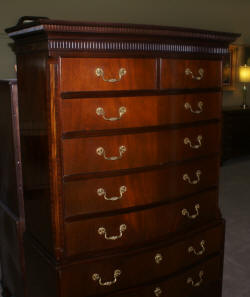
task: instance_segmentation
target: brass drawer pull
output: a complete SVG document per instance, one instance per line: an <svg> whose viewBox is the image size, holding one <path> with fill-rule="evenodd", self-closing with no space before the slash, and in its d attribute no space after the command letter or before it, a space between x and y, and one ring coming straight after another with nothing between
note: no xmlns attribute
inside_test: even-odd
<svg viewBox="0 0 250 297"><path fill-rule="evenodd" d="M118 79L114 78L112 78L108 79L104 78L104 72L102 68L97 68L95 72L97 77L101 77L103 80L103 81L111 83L119 82L126 73L127 72L125 68L121 68L118 73L119 77Z"/></svg>
<svg viewBox="0 0 250 297"><path fill-rule="evenodd" d="M111 121L115 121L120 120L122 116L126 113L127 109L126 111L126 107L123 106L119 108L119 116L117 117L112 117L108 118L105 116L105 112L103 108L102 107L98 107L96 110L96 114L99 116L102 116L104 120Z"/></svg>
<svg viewBox="0 0 250 297"><path fill-rule="evenodd" d="M102 156L103 154L104 159L109 160L118 160L122 158L122 156L126 151L126 147L124 146L120 146L119 149L119 156L107 157L105 151L103 147L100 147L96 149L96 151L97 155Z"/></svg>
<svg viewBox="0 0 250 297"><path fill-rule="evenodd" d="M119 276L121 275L122 271L118 269L114 271L114 280L112 281L102 282L102 280L99 274L96 273L92 275L92 279L95 281L98 281L100 286L110 286L116 283Z"/></svg>
<svg viewBox="0 0 250 297"><path fill-rule="evenodd" d="M201 101L199 101L197 105L199 109L195 110L193 110L191 105L189 104L191 103L186 102L184 105L184 106L186 110L190 110L192 113L197 114L201 114L199 113L203 112L203 102Z"/></svg>
<svg viewBox="0 0 250 297"><path fill-rule="evenodd" d="M189 211L186 209L182 209L182 215L185 216L186 216L190 219L196 219L199 215L199 210L200 206L201 205L197 204L195 206L196 213L192 215L190 215Z"/></svg>
<svg viewBox="0 0 250 297"><path fill-rule="evenodd" d="M97 194L100 196L104 196L104 199L110 201L115 201L121 199L123 195L127 190L126 186L121 186L120 189L120 196L118 197L114 196L116 197L112 197L108 198L106 195L106 191L102 188L97 189Z"/></svg>
<svg viewBox="0 0 250 297"><path fill-rule="evenodd" d="M203 239L200 243L200 244L202 248L201 250L197 252L193 246L191 246L188 248L188 252L191 253L193 252L195 255L199 256L205 253L205 242Z"/></svg>
<svg viewBox="0 0 250 297"><path fill-rule="evenodd" d="M154 291L155 296L158 297L162 294L162 292L161 288L157 287L156 287Z"/></svg>
<svg viewBox="0 0 250 297"><path fill-rule="evenodd" d="M200 280L199 281L195 283L191 277L190 276L187 280L187 284L190 284L194 287L199 287L203 281L203 277L204 273L202 270L199 272L199 276Z"/></svg>
<svg viewBox="0 0 250 297"><path fill-rule="evenodd" d="M192 79L197 80L201 80L203 78L204 74L204 69L202 68L201 67L198 71L199 76L194 76L193 72L188 68L185 69L185 73L188 77L190 75Z"/></svg>
<svg viewBox="0 0 250 297"><path fill-rule="evenodd" d="M122 237L123 236L123 232L127 229L127 226L125 224L121 224L119 230L120 230L120 234L116 236L107 236L107 233L105 228L104 227L100 227L98 230L99 235L105 235L105 239L108 240L116 240Z"/></svg>
<svg viewBox="0 0 250 297"><path fill-rule="evenodd" d="M160 264L162 262L163 258L162 254L158 253L155 255L155 260L156 264Z"/></svg>
<svg viewBox="0 0 250 297"><path fill-rule="evenodd" d="M198 144L194 145L190 142L192 141L187 137L184 138L184 143L185 145L189 145L191 149L192 148L195 149L199 149L202 145L201 141L203 137L201 136L203 135L199 135L198 134L197 139Z"/></svg>
<svg viewBox="0 0 250 297"><path fill-rule="evenodd" d="M192 181L191 180L188 174L187 173L183 175L183 180L189 183L189 184L193 184L194 185L199 183L200 181L200 177L202 173L201 170L197 170L196 173L197 179Z"/></svg>

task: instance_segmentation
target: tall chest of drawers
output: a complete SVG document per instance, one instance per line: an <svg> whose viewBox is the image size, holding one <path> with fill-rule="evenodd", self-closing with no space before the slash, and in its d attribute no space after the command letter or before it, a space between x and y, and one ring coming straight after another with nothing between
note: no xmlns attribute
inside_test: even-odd
<svg viewBox="0 0 250 297"><path fill-rule="evenodd" d="M227 46L239 35L235 34L156 26L71 22L57 21L44 18L21 18L17 26L6 30L15 41L15 50L17 57L23 185L26 225L25 244L28 297L136 296L221 296L224 233L224 226L218 206L218 181L220 146L221 82L221 60L228 52Z"/></svg>

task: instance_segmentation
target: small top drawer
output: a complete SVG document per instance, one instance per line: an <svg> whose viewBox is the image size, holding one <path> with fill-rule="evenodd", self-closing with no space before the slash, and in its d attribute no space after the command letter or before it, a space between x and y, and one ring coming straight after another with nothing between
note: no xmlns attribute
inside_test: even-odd
<svg viewBox="0 0 250 297"><path fill-rule="evenodd" d="M61 92L68 92L93 91L127 90L150 89L156 89L156 59L143 59L121 58L62 58L61 63Z"/></svg>
<svg viewBox="0 0 250 297"><path fill-rule="evenodd" d="M214 88L221 87L221 61L213 60L189 60L167 59L162 59L161 64L161 89L167 89L171 88L178 89L201 88Z"/></svg>

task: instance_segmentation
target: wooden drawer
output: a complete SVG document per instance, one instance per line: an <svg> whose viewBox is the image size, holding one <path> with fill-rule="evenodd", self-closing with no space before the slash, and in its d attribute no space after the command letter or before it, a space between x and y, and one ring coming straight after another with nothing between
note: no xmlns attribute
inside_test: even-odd
<svg viewBox="0 0 250 297"><path fill-rule="evenodd" d="M175 232L188 229L202 224L218 217L218 192L213 190L194 195L184 200L144 210L96 218L77 220L70 220L65 223L65 236L66 252L67 256L89 252L93 252L115 248L133 246L167 237Z"/></svg>
<svg viewBox="0 0 250 297"><path fill-rule="evenodd" d="M74 264L62 271L62 292L64 292L65 296L80 297L83 291L89 295L104 294L119 289L135 286L164 277L181 270L185 267L203 260L208 256L220 251L223 247L224 229L222 224L218 226L210 228L191 235L187 238L178 241L171 244L163 244L144 249L134 250L124 254L91 261ZM113 281L114 277L114 271L118 269L122 272L117 278L117 282L110 286L100 286L98 282L93 280L92 276L97 273L102 278L102 282L109 281ZM82 281L84 278L85 282Z"/></svg>
<svg viewBox="0 0 250 297"><path fill-rule="evenodd" d="M201 125L187 128L162 130L157 132L122 135L81 138L67 139L63 140L63 157L64 175L68 175L91 172L99 172L157 165L161 165L168 162L175 161L179 161L219 152L220 125L216 123ZM119 158L115 160L109 160L110 157ZM199 137L203 137L202 138L199 145Z"/></svg>
<svg viewBox="0 0 250 297"><path fill-rule="evenodd" d="M175 276L173 276L168 279L160 281L151 285L125 291L120 293L109 295L111 297L150 297L154 296L189 297L221 297L221 285L218 280L220 280L222 268L221 265L221 256L217 256L208 260L207 261L188 270Z"/></svg>
<svg viewBox="0 0 250 297"><path fill-rule="evenodd" d="M194 60L162 59L161 68L161 88L164 89L175 88L173 89L204 88L214 88L221 87L222 80L221 76L222 70L221 61L203 60Z"/></svg>
<svg viewBox="0 0 250 297"><path fill-rule="evenodd" d="M126 128L154 126L158 126L207 120L220 118L221 114L221 93L205 93L178 95L173 95L141 97L126 97L106 98L66 99L61 101L62 119L62 128L63 132L76 131L100 130Z"/></svg>
<svg viewBox="0 0 250 297"><path fill-rule="evenodd" d="M62 92L96 91L121 90L156 89L156 60L154 59L111 58L61 58L61 75L60 88Z"/></svg>
<svg viewBox="0 0 250 297"><path fill-rule="evenodd" d="M90 214L129 208L137 206L142 206L161 201L169 201L188 194L194 193L213 186L217 186L218 182L218 175L219 161L218 156L197 161L190 161L184 164L178 165L173 165L157 170L146 171L138 173L114 176L103 178L96 178L65 182L63 186L65 213L65 217L70 217L83 214ZM185 173L190 177L191 184L188 179L184 180ZM197 180L197 171L200 170L201 174ZM198 183L193 183L196 179Z"/></svg>

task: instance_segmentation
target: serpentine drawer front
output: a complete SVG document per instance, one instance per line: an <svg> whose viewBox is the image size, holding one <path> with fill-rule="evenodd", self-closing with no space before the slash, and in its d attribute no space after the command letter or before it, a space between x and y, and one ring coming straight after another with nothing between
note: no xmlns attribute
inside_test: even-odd
<svg viewBox="0 0 250 297"><path fill-rule="evenodd" d="M161 165L170 162L186 160L190 158L195 158L219 152L219 143L220 137L219 124L210 124L178 129L170 129L157 132L95 137L67 139L63 140L63 151L64 175L68 175L91 172L98 172L133 168L157 165Z"/></svg>
<svg viewBox="0 0 250 297"><path fill-rule="evenodd" d="M99 178L94 178L75 181L68 181L63 184L64 201L66 217L71 217L83 214L95 214L103 212L140 206L149 205L156 202L165 202L212 187L218 185L218 173L217 169L219 162L218 156L196 161L189 161L185 164L175 165L164 167L158 170L151 170L138 173L129 174ZM168 184L166 187L166 181Z"/></svg>
<svg viewBox="0 0 250 297"><path fill-rule="evenodd" d="M64 99L61 101L62 109L62 127L64 132L77 131L108 130L107 129L129 128L155 126L203 121L214 119L219 119L221 115L221 95L218 91L217 93L205 93L178 95L150 96L134 97L98 98Z"/></svg>
<svg viewBox="0 0 250 297"><path fill-rule="evenodd" d="M69 256L86 252L94 252L113 248L138 245L144 242L148 242L166 237L178 231L187 230L192 227L196 227L218 218L218 209L217 192L211 190L201 194L197 194L183 200L145 210L142 210L128 213L102 217L65 222L65 231L66 253ZM84 237L84 245L81 243ZM164 217L164 224L161 223Z"/></svg>
<svg viewBox="0 0 250 297"><path fill-rule="evenodd" d="M135 297L139 297L143 296L148 297L154 296L155 297L164 296L168 296L168 292L172 292L170 297L181 297L185 296L190 297L202 296L209 297L213 296L218 297L219 295L220 287L217 281L220 277L221 273L220 264L221 266L221 256L216 257L208 260L199 265L197 265L193 268L188 270L181 274L179 274L164 281L158 282L152 285L139 288L134 290L130 290L124 293L111 295L109 296L120 297L124 297L128 296ZM78 297L78 295L73 296Z"/></svg>
<svg viewBox="0 0 250 297"><path fill-rule="evenodd" d="M9 79L7 80L0 80L0 136L1 140L0 161L0 254L1 276L1 296L11 296L22 297L26 288L25 279L26 278L25 271L24 251L22 247L24 237L22 232L25 228L25 222L24 205L22 189L22 171L20 149L19 110L17 83L16 79Z"/></svg>
<svg viewBox="0 0 250 297"><path fill-rule="evenodd" d="M188 239L176 242L170 245L165 245L144 250L139 253L135 250L131 250L132 253L119 256L112 256L105 259L89 263L77 263L67 268L62 271L62 290L67 297L71 291L72 296L78 296L77 290L90 294L101 294L113 291L117 289L122 289L144 283L151 280L167 276L175 272L180 270L184 267L198 262L203 260L208 256L220 251L223 243L223 226L220 225L206 230L201 231ZM117 269L121 272L117 279L116 283L114 283L114 273ZM92 279L97 273L101 277L98 279ZM113 282L109 285L103 283L108 281ZM66 279L71 280L67 285Z"/></svg>
<svg viewBox="0 0 250 297"><path fill-rule="evenodd" d="M22 297L168 297L221 297L222 272L224 237L224 223L218 206L222 85L222 61L229 54L228 47L239 35L235 34L169 27L142 25L59 21L36 17L22 17L16 26L5 30L15 42L14 47L17 57L20 121L21 146L22 160L26 225L25 230L25 246L19 249L25 251L27 291L18 296L12 290L8 296ZM7 222L6 231L13 227Z"/></svg>
<svg viewBox="0 0 250 297"><path fill-rule="evenodd" d="M150 89L156 89L156 59L126 59L122 58L118 59L112 58L85 58L87 59L79 58L63 58L61 61L61 92L68 92L91 91L116 90L127 90Z"/></svg>

